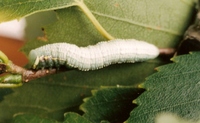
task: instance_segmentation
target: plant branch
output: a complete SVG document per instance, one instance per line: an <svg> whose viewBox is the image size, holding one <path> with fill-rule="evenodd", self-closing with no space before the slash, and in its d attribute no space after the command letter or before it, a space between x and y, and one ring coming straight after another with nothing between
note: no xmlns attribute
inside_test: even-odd
<svg viewBox="0 0 200 123"><path fill-rule="evenodd" d="M33 70L28 70L19 66L16 65L11 62L8 63L9 69L7 71L8 73L17 74L21 74L22 76L22 81L24 82L28 82L28 81L36 79L42 77L47 76L47 75L56 73L56 69L43 69L35 71Z"/></svg>

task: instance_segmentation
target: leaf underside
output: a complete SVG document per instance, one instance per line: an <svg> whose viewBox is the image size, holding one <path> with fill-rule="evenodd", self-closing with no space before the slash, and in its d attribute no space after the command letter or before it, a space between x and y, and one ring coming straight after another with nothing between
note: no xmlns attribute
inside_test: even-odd
<svg viewBox="0 0 200 123"><path fill-rule="evenodd" d="M125 1L123 0L111 1L113 0L101 1L96 0L90 1L84 0L84 2L89 9L99 22L106 31L116 38L121 38L128 39L133 38L139 40L143 40L154 44L159 47L163 48L170 47L176 47L181 39L184 32L190 22L192 16L194 11L194 0L172 0L168 1L162 0L154 0L147 2L144 0L136 1L138 0L129 0ZM99 33L95 27L88 18L78 6L73 6L73 2L69 0L70 7L64 9L60 9L56 10L57 11L51 14L55 17L54 13L56 13L57 19L53 24L51 21L55 19L49 19L51 24L44 26L44 40L36 41L29 41L23 50L27 53L32 49L45 44L59 42L66 42L75 44L79 46L85 46L95 44L100 41L107 40ZM61 1L56 1L57 4ZM56 8L52 9L55 10ZM65 5L65 3L62 4Z"/></svg>

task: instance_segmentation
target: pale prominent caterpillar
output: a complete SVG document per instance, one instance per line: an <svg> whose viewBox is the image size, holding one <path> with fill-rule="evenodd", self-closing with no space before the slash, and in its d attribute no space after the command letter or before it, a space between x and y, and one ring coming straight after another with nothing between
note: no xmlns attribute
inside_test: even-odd
<svg viewBox="0 0 200 123"><path fill-rule="evenodd" d="M91 46L83 47L79 47L73 44L65 43L59 43L49 44L35 49L30 51L29 58L33 68L34 69L46 68L59 67L62 65L66 65L68 67L79 68L77 69L85 71L90 70L94 70L102 68L111 64L120 63L131 63L145 61L147 60L156 58L159 54L159 49L155 46L146 42L142 41L138 41L134 39L116 39L110 41L100 42L95 45Z"/></svg>

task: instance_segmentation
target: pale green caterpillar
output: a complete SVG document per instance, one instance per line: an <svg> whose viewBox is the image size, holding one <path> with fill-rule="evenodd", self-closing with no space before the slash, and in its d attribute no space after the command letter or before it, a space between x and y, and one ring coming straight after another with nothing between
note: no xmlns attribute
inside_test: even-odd
<svg viewBox="0 0 200 123"><path fill-rule="evenodd" d="M59 68L62 65L69 67L77 68L84 71L100 69L111 64L120 63L130 63L146 61L147 60L156 58L159 54L159 49L155 46L152 44L142 41L138 41L134 39L115 39L115 40L100 42L95 45L91 46L83 47L79 47L73 44L65 43L59 43L49 44L35 49L30 51L29 58L30 61L33 69L50 68L55 67Z"/></svg>

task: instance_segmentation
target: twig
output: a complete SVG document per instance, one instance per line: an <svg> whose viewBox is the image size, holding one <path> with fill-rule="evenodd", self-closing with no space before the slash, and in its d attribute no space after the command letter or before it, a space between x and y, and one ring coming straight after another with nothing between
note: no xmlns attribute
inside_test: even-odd
<svg viewBox="0 0 200 123"><path fill-rule="evenodd" d="M28 81L36 79L42 77L52 74L54 74L58 71L55 69L43 69L35 71L36 70L28 70L19 66L18 66L14 64L10 61L6 64L0 63L0 74L5 73L10 73L14 75L16 74L17 75L21 75L21 81L24 82L28 82ZM2 81L7 81L3 79L2 79ZM14 78L13 79L15 82Z"/></svg>
<svg viewBox="0 0 200 123"><path fill-rule="evenodd" d="M174 54L176 51L176 49L172 48L163 48L159 49L161 57L162 56L169 56L174 55Z"/></svg>

